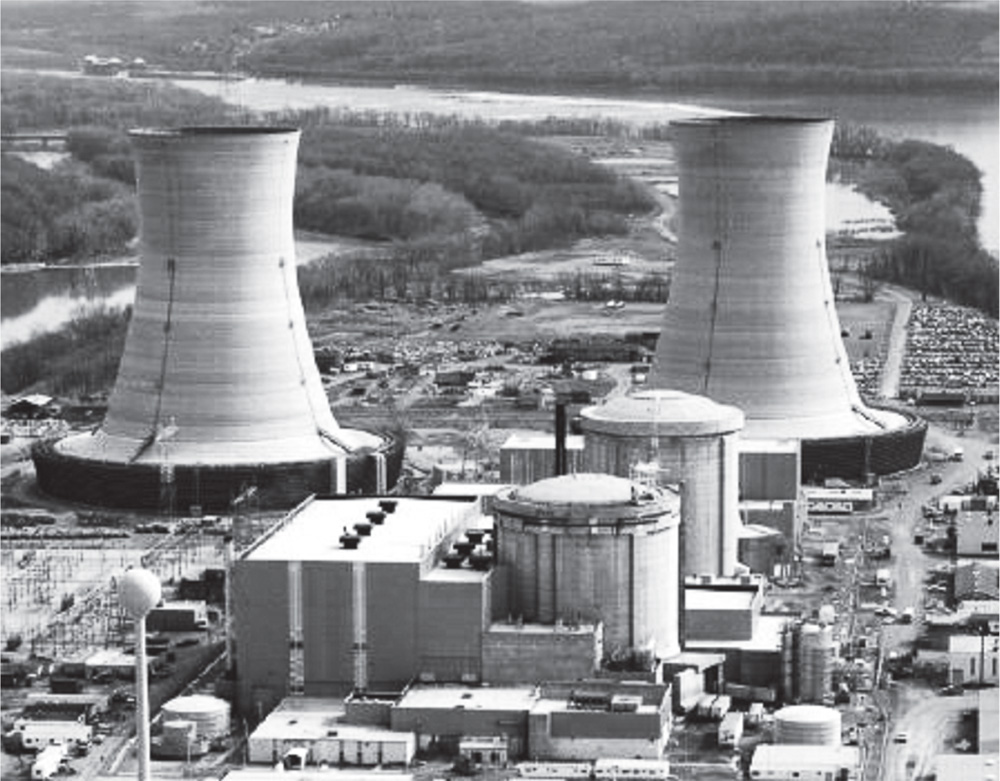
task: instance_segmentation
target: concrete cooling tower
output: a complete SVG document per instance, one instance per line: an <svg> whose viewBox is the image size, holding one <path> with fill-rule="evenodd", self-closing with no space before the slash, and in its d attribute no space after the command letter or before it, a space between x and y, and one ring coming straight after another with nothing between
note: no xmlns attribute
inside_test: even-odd
<svg viewBox="0 0 1000 781"><path fill-rule="evenodd" d="M834 122L828 120L743 116L686 120L672 124L679 179L679 253L648 387L683 390L739 407L746 415L745 439L801 439L803 478L855 477L896 472L918 464L927 426L913 417L865 406L859 397L842 342L825 252L825 176Z"/></svg>
<svg viewBox="0 0 1000 781"><path fill-rule="evenodd" d="M167 499L178 507L225 508L238 493L253 485L264 503L289 506L312 492L339 493L376 490L393 481L401 455L391 438L339 427L330 410L314 360L297 284L292 212L299 131L291 128L199 127L195 128L138 130L130 133L137 164L138 196L142 220L141 259L134 307L119 372L103 424L93 433L68 437L34 453L39 486L50 495L106 506L160 508Z"/></svg>

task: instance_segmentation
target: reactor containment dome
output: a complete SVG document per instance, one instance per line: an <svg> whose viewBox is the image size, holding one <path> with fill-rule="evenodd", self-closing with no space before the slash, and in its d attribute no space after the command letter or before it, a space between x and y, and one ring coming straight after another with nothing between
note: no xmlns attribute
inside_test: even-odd
<svg viewBox="0 0 1000 781"><path fill-rule="evenodd" d="M614 475L578 473L545 479L529 485L502 490L494 499L497 563L510 569L508 604L513 615L532 623L603 623L604 651L631 650L649 652L662 659L679 652L679 552L680 498L669 488L648 487Z"/></svg>

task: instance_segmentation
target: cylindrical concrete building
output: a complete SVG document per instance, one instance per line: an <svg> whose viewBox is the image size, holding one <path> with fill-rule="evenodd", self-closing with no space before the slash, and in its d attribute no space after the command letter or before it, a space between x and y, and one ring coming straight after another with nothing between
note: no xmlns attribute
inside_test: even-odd
<svg viewBox="0 0 1000 781"><path fill-rule="evenodd" d="M93 433L67 438L35 454L41 488L57 496L113 506L161 506L167 499L178 505L224 506L243 489L252 485L277 504L291 504L310 492L354 491L364 487L366 473L375 471L376 452L395 464L390 441L370 433L340 428L331 413L314 359L297 284L292 212L299 130L279 127L201 127L132 131L131 138L137 164L138 195L142 221L141 260L132 317L115 387L102 426Z"/></svg>
<svg viewBox="0 0 1000 781"><path fill-rule="evenodd" d="M672 124L679 179L679 242L676 267L649 383L650 387L678 389L739 407L746 415L745 437L755 439L793 438L802 440L803 475L806 479L835 475L853 477L908 468L919 462L925 427L901 414L865 407L858 394L841 337L825 252L825 176L834 122L828 120L749 116L684 120Z"/></svg>
<svg viewBox="0 0 1000 781"><path fill-rule="evenodd" d="M585 468L589 471L629 477L638 475L645 464L654 465L658 484L677 484L681 486L682 543L681 568L684 575L733 575L736 569L738 541L741 524L738 509L738 437L744 422L743 412L733 407L717 404L707 398L673 390L645 390L628 396L615 397L604 404L585 408L580 413L585 440Z"/></svg>
<svg viewBox="0 0 1000 781"><path fill-rule="evenodd" d="M678 652L678 529L680 522L680 500L672 490L643 486L627 479L611 475L581 473L551 478L503 491L494 499L497 562L509 569L509 603L512 614L532 623L603 622L604 652L649 650L662 659Z"/></svg>

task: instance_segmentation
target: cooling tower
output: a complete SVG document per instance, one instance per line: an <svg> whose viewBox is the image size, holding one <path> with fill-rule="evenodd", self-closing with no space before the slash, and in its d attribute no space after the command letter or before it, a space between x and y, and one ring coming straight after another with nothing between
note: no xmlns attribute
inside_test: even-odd
<svg viewBox="0 0 1000 781"><path fill-rule="evenodd" d="M738 507L738 438L745 419L739 408L717 404L707 398L677 391L643 390L630 395L614 397L604 404L583 408L580 425L585 437L584 455L587 470L639 479L644 467L655 484L679 484L681 488L682 545L681 570L684 575L735 575L740 521Z"/></svg>
<svg viewBox="0 0 1000 781"><path fill-rule="evenodd" d="M675 270L649 386L682 390L741 408L747 416L744 437L751 439L793 438L802 440L803 476L807 479L837 475L847 477L898 471L918 464L926 426L898 413L866 407L859 397L842 341L825 254L825 179L833 122L828 120L743 116L686 120L672 124L679 179L679 243Z"/></svg>
<svg viewBox="0 0 1000 781"><path fill-rule="evenodd" d="M130 134L137 165L138 197L142 220L141 257L135 303L119 371L103 425L93 433L67 438L35 453L39 484L49 494L107 506L162 507L164 503L224 507L246 487L255 486L273 504L292 504L310 493L384 489L372 476L390 460L390 475L397 466L392 441L366 432L341 429L331 414L314 360L297 284L292 212L299 130L287 128L228 127L137 130Z"/></svg>

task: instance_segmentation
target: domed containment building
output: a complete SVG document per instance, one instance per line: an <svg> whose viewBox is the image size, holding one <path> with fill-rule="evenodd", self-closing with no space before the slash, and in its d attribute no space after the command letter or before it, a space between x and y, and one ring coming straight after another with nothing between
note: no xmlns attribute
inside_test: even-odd
<svg viewBox="0 0 1000 781"><path fill-rule="evenodd" d="M662 658L679 652L678 625L678 531L680 520L680 498L671 490L640 485L628 479L605 474L576 474L551 478L500 492L494 499L497 563L509 571L508 607L514 617L538 624L603 623L604 653L623 650L649 651Z"/></svg>
<svg viewBox="0 0 1000 781"><path fill-rule="evenodd" d="M281 127L196 127L134 131L130 134L137 165L138 193L142 221L141 257L134 308L118 376L102 426L90 433L72 436L35 451L39 487L51 495L105 506L161 508L168 502L177 507L224 508L247 487L256 487L262 502L290 506L312 492L372 491L393 481L401 456L390 439L363 431L342 429L331 414L314 358L297 284L292 212L299 130Z"/></svg>
<svg viewBox="0 0 1000 781"><path fill-rule="evenodd" d="M746 414L745 439L799 439L802 443L803 479L836 476L854 478L900 471L919 464L926 426L914 417L866 406L859 397L842 341L825 251L825 177L834 122L828 120L757 116L686 119L672 124L679 177L679 247L669 301L648 386L700 394L741 409Z"/></svg>
<svg viewBox="0 0 1000 781"><path fill-rule="evenodd" d="M585 438L584 457L588 471L627 476L639 475L646 466L650 471L649 478L660 484L679 484L681 488L682 543L681 568L684 575L734 575L737 562L737 552L741 523L738 510L738 437L744 423L743 413L734 407L717 404L708 398L672 390L645 390L626 396L614 397L605 403L582 409L580 424Z"/></svg>

